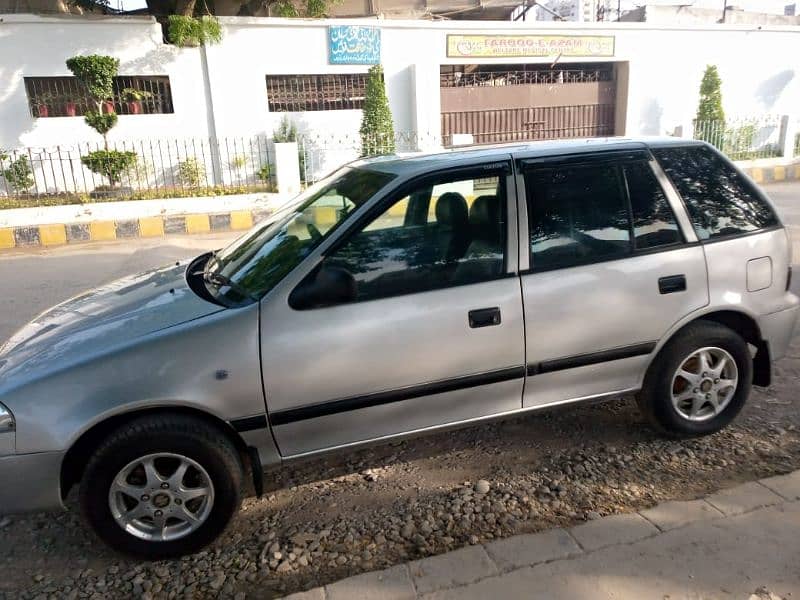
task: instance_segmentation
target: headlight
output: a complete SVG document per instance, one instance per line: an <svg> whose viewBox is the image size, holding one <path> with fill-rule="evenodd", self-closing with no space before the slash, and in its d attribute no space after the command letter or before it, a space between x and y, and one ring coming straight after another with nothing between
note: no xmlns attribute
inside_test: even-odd
<svg viewBox="0 0 800 600"><path fill-rule="evenodd" d="M4 405L0 404L0 434L11 432L15 431L15 420L12 414Z"/></svg>

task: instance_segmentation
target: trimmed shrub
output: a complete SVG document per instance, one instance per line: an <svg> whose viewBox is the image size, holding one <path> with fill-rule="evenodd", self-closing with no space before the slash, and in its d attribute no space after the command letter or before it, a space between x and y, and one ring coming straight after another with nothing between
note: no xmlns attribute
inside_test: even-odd
<svg viewBox="0 0 800 600"><path fill-rule="evenodd" d="M2 175L9 187L15 192L25 192L35 185L32 171L30 165L26 156L20 156L15 160L11 161L8 167L2 170Z"/></svg>
<svg viewBox="0 0 800 600"><path fill-rule="evenodd" d="M93 172L101 175L107 178L111 187L114 187L119 181L121 176L132 168L137 163L137 153L130 151L104 150L98 150L81 157L81 162Z"/></svg>
<svg viewBox="0 0 800 600"><path fill-rule="evenodd" d="M395 152L395 144L393 120L386 93L382 66L375 65L369 69L366 87L363 114L360 132L362 143L361 155L366 156L378 154L387 154Z"/></svg>

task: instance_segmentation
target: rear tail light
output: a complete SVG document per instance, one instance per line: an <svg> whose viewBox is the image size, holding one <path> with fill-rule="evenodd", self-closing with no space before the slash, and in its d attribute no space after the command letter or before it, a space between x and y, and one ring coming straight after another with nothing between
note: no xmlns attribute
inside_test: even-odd
<svg viewBox="0 0 800 600"><path fill-rule="evenodd" d="M787 291L789 291L791 286L792 274L792 267L790 264L787 269L786 290Z"/></svg>

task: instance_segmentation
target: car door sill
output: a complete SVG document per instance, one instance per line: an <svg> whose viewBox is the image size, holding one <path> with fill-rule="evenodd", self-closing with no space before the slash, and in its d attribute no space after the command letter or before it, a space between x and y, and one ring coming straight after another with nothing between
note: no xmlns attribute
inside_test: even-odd
<svg viewBox="0 0 800 600"><path fill-rule="evenodd" d="M377 437L290 455L283 456L283 462L298 460L360 446L374 445L406 438L413 437L423 434L456 429L491 420L508 418L527 413L580 402L603 401L638 392L640 388L634 387L610 392L551 402L539 405L530 406L488 415L483 415L468 419L420 428L404 432Z"/></svg>

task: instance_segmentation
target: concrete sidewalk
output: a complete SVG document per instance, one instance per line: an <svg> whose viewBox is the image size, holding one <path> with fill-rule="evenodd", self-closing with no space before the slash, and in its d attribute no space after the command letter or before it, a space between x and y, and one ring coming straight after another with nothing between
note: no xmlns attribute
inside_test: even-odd
<svg viewBox="0 0 800 600"><path fill-rule="evenodd" d="M536 534L517 536L346 579L324 587L289 596L293 600L401 600L422 598L430 600L580 599L693 599L800 599L800 470L791 474L769 478L727 489L700 500L667 503L635 513L610 516L566 529L555 529Z"/></svg>

